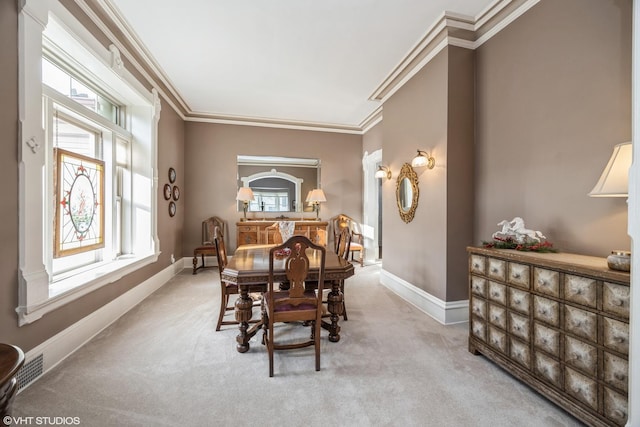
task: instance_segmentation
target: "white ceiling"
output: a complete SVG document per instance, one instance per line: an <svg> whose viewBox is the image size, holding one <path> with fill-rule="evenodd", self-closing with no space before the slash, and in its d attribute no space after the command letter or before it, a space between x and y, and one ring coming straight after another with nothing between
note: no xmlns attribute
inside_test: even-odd
<svg viewBox="0 0 640 427"><path fill-rule="evenodd" d="M152 2L135 0L106 0L117 10L131 31L158 64L191 112L197 114L326 124L340 126L358 126L379 106L379 102L368 100L372 93L445 11L475 17L496 0L183 0L156 0Z"/></svg>

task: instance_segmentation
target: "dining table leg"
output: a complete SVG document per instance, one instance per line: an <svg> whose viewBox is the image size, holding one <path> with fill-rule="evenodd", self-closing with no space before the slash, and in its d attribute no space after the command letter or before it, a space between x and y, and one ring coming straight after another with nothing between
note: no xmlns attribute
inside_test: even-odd
<svg viewBox="0 0 640 427"><path fill-rule="evenodd" d="M340 327L338 323L339 318L342 314L344 309L343 298L343 294L341 291L341 286L339 281L332 281L332 287L331 291L328 295L327 300L328 310L331 314L330 318L331 322L328 326L329 334L329 341L334 342L338 342L340 339Z"/></svg>
<svg viewBox="0 0 640 427"><path fill-rule="evenodd" d="M238 352L243 353L247 352L250 348L249 341L252 335L247 332L249 327L249 321L251 320L252 314L253 301L250 297L248 288L243 286L239 286L240 296L236 299L235 306L235 317L239 324L239 333L236 338L237 344L236 348Z"/></svg>

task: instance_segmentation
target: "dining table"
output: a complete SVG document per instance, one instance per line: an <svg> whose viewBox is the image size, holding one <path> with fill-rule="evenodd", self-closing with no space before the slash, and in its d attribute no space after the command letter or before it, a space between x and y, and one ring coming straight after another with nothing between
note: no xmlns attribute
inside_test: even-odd
<svg viewBox="0 0 640 427"><path fill-rule="evenodd" d="M235 317L239 324L239 333L236 338L238 352L243 353L250 349L249 341L258 331L262 326L261 322L254 323L248 328L252 315L253 300L250 295L250 291L255 291L257 286L264 285L265 292L269 278L269 251L276 245L254 244L247 244L238 247L221 274L221 280L238 286L239 296L235 303ZM322 327L329 331L329 341L337 343L340 339L340 328L338 321L344 310L343 300L344 296L341 290L341 282L355 274L353 264L327 249L325 260L325 271L324 282L332 284L327 299L327 310L330 314L328 322L323 320ZM309 248L306 253L309 261L308 281L317 281L318 277L321 257L320 252ZM274 283L284 283L288 281L284 268L286 257L274 259Z"/></svg>

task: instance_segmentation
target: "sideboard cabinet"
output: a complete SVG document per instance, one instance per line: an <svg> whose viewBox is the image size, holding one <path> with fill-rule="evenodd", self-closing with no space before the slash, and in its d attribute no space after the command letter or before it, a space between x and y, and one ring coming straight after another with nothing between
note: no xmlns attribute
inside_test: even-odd
<svg viewBox="0 0 640 427"><path fill-rule="evenodd" d="M565 253L537 253L469 247L469 351L475 354L482 354L587 424L598 426L624 425L627 418L630 274L608 269L606 259Z"/></svg>
<svg viewBox="0 0 640 427"><path fill-rule="evenodd" d="M236 223L237 231L237 246L245 244L274 244L273 236L277 229L274 225L280 220L266 220L262 221L252 220ZM327 245L327 232L328 222L324 221L295 221L295 226L294 235L303 235L309 238L314 243L323 245Z"/></svg>

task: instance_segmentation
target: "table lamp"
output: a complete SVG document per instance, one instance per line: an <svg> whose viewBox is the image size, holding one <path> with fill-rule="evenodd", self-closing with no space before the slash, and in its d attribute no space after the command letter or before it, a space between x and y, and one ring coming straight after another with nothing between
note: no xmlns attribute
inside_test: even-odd
<svg viewBox="0 0 640 427"><path fill-rule="evenodd" d="M241 187L238 191L236 199L238 201L243 201L243 208L244 216L243 221L247 220L246 216L249 203L252 200L254 200L254 195L250 187Z"/></svg>
<svg viewBox="0 0 640 427"><path fill-rule="evenodd" d="M324 193L322 189L314 189L308 194L307 201L312 204L314 209L316 212L316 220L319 220L319 204L327 201Z"/></svg>
<svg viewBox="0 0 640 427"><path fill-rule="evenodd" d="M611 158L610 158L597 183L589 194L592 197L628 197L628 171L632 162L632 146L631 142L627 142L615 145ZM630 260L631 252L619 250L613 250L607 259L609 268L622 271L630 271Z"/></svg>

